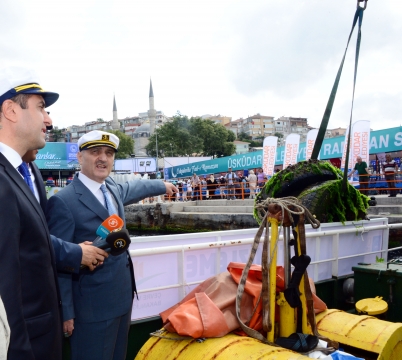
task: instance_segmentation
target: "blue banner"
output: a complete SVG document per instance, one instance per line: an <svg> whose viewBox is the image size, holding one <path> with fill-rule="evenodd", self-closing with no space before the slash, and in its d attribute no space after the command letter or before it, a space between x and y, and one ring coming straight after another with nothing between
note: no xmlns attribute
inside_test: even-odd
<svg viewBox="0 0 402 360"><path fill-rule="evenodd" d="M48 142L44 148L39 150L35 162L40 170L70 170L74 171L78 167L78 163L77 158L78 147L76 143L66 143Z"/></svg>
<svg viewBox="0 0 402 360"><path fill-rule="evenodd" d="M262 159L263 151L258 151L245 154L219 158L207 161L203 161L169 168L165 168L165 179L189 177L195 173L198 175L204 175L214 173L226 172L230 166L234 171L262 167ZM382 152L389 152L402 150L402 127L397 127L375 131L371 131L370 138L370 154L374 154ZM342 158L343 145L345 137L340 135L339 137L324 139L320 153L320 159ZM284 155L285 147L283 146L277 148L275 165L282 165L284 160ZM306 143L300 143L297 161L303 161L306 157Z"/></svg>
<svg viewBox="0 0 402 360"><path fill-rule="evenodd" d="M178 166L165 169L165 179L189 177L194 173L201 175L224 172L230 167L235 171L262 167L262 150L250 153L225 157ZM42 149L38 151L36 163L40 169L75 170L78 166L77 156L78 148L77 143L58 143L50 142ZM398 151L402 149L402 127L397 127L375 131L371 131L370 138L370 154ZM339 136L334 138L324 139L320 153L320 159L341 158L344 140L344 136ZM283 164L284 156L284 145L277 149L275 165L279 165ZM299 147L298 162L304 160L306 155L306 143L301 143Z"/></svg>

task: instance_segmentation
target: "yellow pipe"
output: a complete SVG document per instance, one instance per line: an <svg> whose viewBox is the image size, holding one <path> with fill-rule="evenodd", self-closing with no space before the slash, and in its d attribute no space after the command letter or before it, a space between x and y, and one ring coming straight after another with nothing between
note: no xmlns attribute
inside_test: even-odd
<svg viewBox="0 0 402 360"><path fill-rule="evenodd" d="M336 309L330 309L316 315L317 329L320 334L340 343L379 354L377 360L400 360L402 357L402 323L393 323L381 320L370 316L350 314Z"/></svg>
<svg viewBox="0 0 402 360"><path fill-rule="evenodd" d="M213 359L217 360L238 359L249 359L247 360L260 359L291 360L303 360L309 358L289 350L279 347L271 346L249 337L238 336L233 334L229 334L219 338L208 338L203 342L199 343L196 339L180 340L174 340L179 335L165 332L163 335L172 339L172 340L157 338L159 337L151 337L140 350L135 359L136 360L172 360L176 359L191 360L202 360Z"/></svg>
<svg viewBox="0 0 402 360"><path fill-rule="evenodd" d="M276 243L278 240L278 220L274 218L267 218L271 226L271 232L270 255L271 262L269 272L270 285L269 283L270 299L271 299L269 309L270 307L270 317L272 325L270 330L267 334L267 340L273 344L275 337L275 308L276 300L275 302L276 296L276 275L277 253Z"/></svg>
<svg viewBox="0 0 402 360"><path fill-rule="evenodd" d="M280 319L279 324L279 337L287 337L296 332L297 323L296 322L296 314L295 310L289 305L284 296L284 292L280 292L278 298L277 303L279 306Z"/></svg>

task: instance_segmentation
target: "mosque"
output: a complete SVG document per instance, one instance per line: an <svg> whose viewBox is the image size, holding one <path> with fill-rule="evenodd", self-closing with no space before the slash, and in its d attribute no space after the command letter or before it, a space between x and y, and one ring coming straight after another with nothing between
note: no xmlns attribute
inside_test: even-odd
<svg viewBox="0 0 402 360"><path fill-rule="evenodd" d="M156 126L162 124L169 119L164 115L162 111L155 111L154 96L152 84L152 80L150 80L149 99L149 109L147 112L139 113L139 116L125 119L118 119L115 95L113 101L113 119L110 124L111 128L114 130L120 130L123 128L125 133L133 138L135 143L134 148L134 152L137 157L142 157L147 156L145 148L149 141L149 138L155 131Z"/></svg>

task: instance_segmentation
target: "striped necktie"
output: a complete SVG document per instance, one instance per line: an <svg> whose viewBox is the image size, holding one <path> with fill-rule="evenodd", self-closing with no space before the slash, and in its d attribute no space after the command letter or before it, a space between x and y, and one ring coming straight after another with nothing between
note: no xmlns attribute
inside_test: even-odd
<svg viewBox="0 0 402 360"><path fill-rule="evenodd" d="M24 162L22 162L22 163L19 167L18 165L18 170L22 176L23 176L24 180L29 187L33 194L35 194L33 185L30 172L29 171L28 164Z"/></svg>
<svg viewBox="0 0 402 360"><path fill-rule="evenodd" d="M114 205L110 195L105 185L106 184L102 184L100 188L104 196L105 200L105 204L110 216L114 214L118 214L118 213Z"/></svg>

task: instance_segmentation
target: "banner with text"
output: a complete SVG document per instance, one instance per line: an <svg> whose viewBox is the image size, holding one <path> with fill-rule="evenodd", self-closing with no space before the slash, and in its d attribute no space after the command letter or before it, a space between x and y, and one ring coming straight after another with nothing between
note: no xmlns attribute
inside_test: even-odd
<svg viewBox="0 0 402 360"><path fill-rule="evenodd" d="M68 170L75 171L79 166L77 158L78 148L77 143L57 143L51 142L46 144L46 145L42 150L41 148L36 156L35 162L40 170Z"/></svg>
<svg viewBox="0 0 402 360"><path fill-rule="evenodd" d="M263 146L263 172L268 176L273 176L276 156L277 145L278 141L278 137L274 136L269 136L264 139Z"/></svg>
<svg viewBox="0 0 402 360"><path fill-rule="evenodd" d="M366 164L369 164L369 152L370 130L370 120L361 120L356 122L352 126L352 130L351 134L352 140L352 146L350 155L354 161L358 155L361 157L363 162L366 162Z"/></svg>
<svg viewBox="0 0 402 360"><path fill-rule="evenodd" d="M312 129L307 133L306 142L306 154L305 159L306 161L310 159L311 157L315 142L317 137L318 131L318 129ZM320 159L320 157L318 154L318 159Z"/></svg>
<svg viewBox="0 0 402 360"><path fill-rule="evenodd" d="M349 126L346 130L345 136L343 144L342 156L341 161L341 170L344 170L346 162L347 150L347 144L349 133ZM352 170L351 169L351 160L349 155L348 162L348 171ZM351 140L352 142L352 139ZM351 145L350 146L351 148Z"/></svg>
<svg viewBox="0 0 402 360"><path fill-rule="evenodd" d="M298 154L300 138L300 135L292 133L286 137L285 146L285 156L283 164L283 168L285 168L289 166L289 165L293 165L297 163Z"/></svg>
<svg viewBox="0 0 402 360"><path fill-rule="evenodd" d="M245 154L234 155L226 157L217 158L207 161L203 161L172 167L165 169L165 174L171 178L176 178L190 177L194 171L199 174L222 173L226 173L229 166L235 171L262 167L263 150L259 150ZM402 150L402 126L398 127L373 131L369 134L370 138L369 146L370 150L370 154L377 154L383 152L390 152ZM332 138L324 139L320 152L320 159L324 160L334 158L342 158L342 154L345 142L345 136L340 136ZM285 146L277 146L275 165L280 165L284 163L285 155ZM297 163L306 159L306 143L301 143L297 155ZM354 161L352 158L352 166L354 166Z"/></svg>

